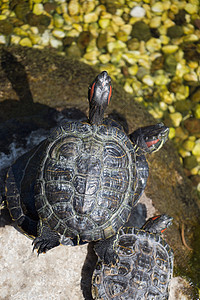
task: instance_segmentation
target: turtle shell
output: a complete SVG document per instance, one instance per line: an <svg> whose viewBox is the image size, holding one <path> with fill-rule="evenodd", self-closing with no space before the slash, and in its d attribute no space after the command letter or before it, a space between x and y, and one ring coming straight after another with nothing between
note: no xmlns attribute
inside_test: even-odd
<svg viewBox="0 0 200 300"><path fill-rule="evenodd" d="M57 231L60 235L65 237L76 238L80 241L89 241L107 238L115 234L124 224L127 220L129 216L131 208L134 204L134 193L137 182L135 153L132 143L124 132L118 127L105 124L98 126L80 122L67 123L52 133L47 142L46 150L40 166L40 171L36 181L35 192L35 202L39 217L47 223L51 229Z"/></svg>
<svg viewBox="0 0 200 300"><path fill-rule="evenodd" d="M34 187L38 170L39 164L41 160L46 149L46 145L45 140L38 145L31 150L20 157L16 161L8 170L6 178L5 187L5 191L6 197L7 207L11 216L14 221L17 221L16 227L23 233L33 239L37 234L37 225L39 218L35 206L34 191Z"/></svg>
<svg viewBox="0 0 200 300"><path fill-rule="evenodd" d="M116 264L110 266L106 265L99 259L93 275L92 291L94 299L98 299L105 300L109 299L118 300L132 299L136 300L149 299L168 299L168 288L169 282L172 276L173 268L173 252L169 246L160 235L153 234L143 230L134 228L121 228L114 243L114 249L119 257Z"/></svg>

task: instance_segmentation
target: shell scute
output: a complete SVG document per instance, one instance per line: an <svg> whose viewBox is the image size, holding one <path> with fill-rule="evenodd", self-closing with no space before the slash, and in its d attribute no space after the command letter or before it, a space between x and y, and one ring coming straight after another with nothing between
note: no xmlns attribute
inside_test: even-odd
<svg viewBox="0 0 200 300"><path fill-rule="evenodd" d="M149 243L148 242L145 238L144 240L139 241L138 244L138 248L141 252L141 253L145 255L149 255L153 254L153 246Z"/></svg>
<svg viewBox="0 0 200 300"><path fill-rule="evenodd" d="M63 202L59 202L55 203L52 207L54 212L58 218L60 221L60 219L63 220L70 218L74 215L74 211L72 207L69 203Z"/></svg>
<svg viewBox="0 0 200 300"><path fill-rule="evenodd" d="M108 221L110 219L110 215L111 215L108 211L100 207L96 207L92 212L90 215L90 218L94 221L97 226L101 225Z"/></svg>
<svg viewBox="0 0 200 300"><path fill-rule="evenodd" d="M68 165L62 164L59 162L55 160L47 159L44 172L44 179L47 181L57 181L57 180L61 181L65 181L69 182L73 180L72 179L74 175L74 169Z"/></svg>
<svg viewBox="0 0 200 300"><path fill-rule="evenodd" d="M119 243L117 245L118 249L119 247L118 252L119 256L123 256L132 255L136 252L134 251L133 250L133 245L135 244L136 240L136 238L132 235L127 234L123 236L120 239ZM115 246L116 248L116 245Z"/></svg>
<svg viewBox="0 0 200 300"><path fill-rule="evenodd" d="M89 230L93 229L94 225L94 222L92 220L82 216L80 216L76 215L71 218L65 221L65 223L67 226L68 227L75 230L77 232L81 234L81 233L85 231L85 229Z"/></svg>
<svg viewBox="0 0 200 300"><path fill-rule="evenodd" d="M53 210L51 206L47 204L44 206L39 210L38 211L40 214L42 218L42 219L47 220L51 220L51 225L52 223L52 218L51 218L53 215Z"/></svg>
<svg viewBox="0 0 200 300"><path fill-rule="evenodd" d="M114 142L110 141L110 142L105 143L103 155L103 162L106 167L113 168L127 168L129 163L129 162L126 151L118 144Z"/></svg>
<svg viewBox="0 0 200 300"><path fill-rule="evenodd" d="M122 194L112 190L108 189L103 189L98 193L97 200L97 204L101 207L106 208L111 211L114 212L118 209L118 207L124 200L125 195Z"/></svg>
<svg viewBox="0 0 200 300"><path fill-rule="evenodd" d="M75 159L78 155L82 146L82 141L81 139L74 136L69 136L63 137L61 136L57 141L55 145L54 144L50 151L50 156L53 160L54 159L59 162L64 164L66 162L71 160L72 158Z"/></svg>
<svg viewBox="0 0 200 300"><path fill-rule="evenodd" d="M62 181L50 181L45 184L45 194L49 204L52 205L55 203L64 202L70 202L70 201L72 198L73 194L73 190L70 184L66 184L66 182Z"/></svg>
<svg viewBox="0 0 200 300"><path fill-rule="evenodd" d="M10 208L10 213L13 220L17 220L21 218L20 217L24 216L23 215L21 207L17 206L19 207L14 207ZM12 201L10 198L9 201Z"/></svg>
<svg viewBox="0 0 200 300"><path fill-rule="evenodd" d="M39 180L35 186L35 199L36 207L37 211L40 211L46 204L47 203L45 198L43 194L41 193L40 195L40 191L44 190L43 189L43 185Z"/></svg>
<svg viewBox="0 0 200 300"><path fill-rule="evenodd" d="M121 279L119 276L113 275L112 278L112 282L108 277L105 281L105 287L107 294L109 298L107 299L112 299L119 296L127 290L128 286L129 285L125 282L123 282L123 278L121 275Z"/></svg>
<svg viewBox="0 0 200 300"><path fill-rule="evenodd" d="M75 122L73 123L74 127L74 132L78 133L84 136L85 135L90 136L88 135L92 135L93 129L93 125L92 127L89 123L79 122Z"/></svg>
<svg viewBox="0 0 200 300"><path fill-rule="evenodd" d="M96 205L95 201L95 197L85 197L85 195L80 195L75 193L73 200L73 205L74 211L78 213L78 214L85 215L89 215L93 209L94 209Z"/></svg>
<svg viewBox="0 0 200 300"><path fill-rule="evenodd" d="M51 132L47 140L47 141L51 143L52 142L53 142L61 137L67 132L73 132L73 124L72 122L68 122L64 124L63 124L55 129L51 131Z"/></svg>
<svg viewBox="0 0 200 300"><path fill-rule="evenodd" d="M60 223L60 219L54 214L50 214L52 215L49 215L49 217L45 219L44 217L44 220L49 222L50 220L51 222L51 229L53 230L57 230L58 227Z"/></svg>
<svg viewBox="0 0 200 300"><path fill-rule="evenodd" d="M92 195L96 193L99 187L99 178L95 176L93 178L92 176L76 175L73 182L74 186L75 189L77 193L87 195Z"/></svg>
<svg viewBox="0 0 200 300"><path fill-rule="evenodd" d="M142 253L141 254L137 253L136 254L135 259L137 267L138 268L143 270L143 272L149 272L153 266L153 259L150 255L146 255Z"/></svg>
<svg viewBox="0 0 200 300"><path fill-rule="evenodd" d="M120 222L121 226L120 227L125 224L125 223L128 219L130 214L131 208L128 206L124 205L119 211L118 214L119 219L120 217Z"/></svg>
<svg viewBox="0 0 200 300"><path fill-rule="evenodd" d="M101 174L101 162L99 158L91 156L92 155L87 155L87 157L81 157L79 156L76 161L77 171L77 172L81 174L85 174L95 176L93 175L97 176Z"/></svg>
<svg viewBox="0 0 200 300"><path fill-rule="evenodd" d="M130 271L131 273L131 264L127 261L121 261L119 264L119 266L117 270L116 268L117 274L124 276L128 274Z"/></svg>
<svg viewBox="0 0 200 300"><path fill-rule="evenodd" d="M147 289L147 288L150 284L150 275L142 270L136 268L131 272L132 276L129 282L129 284L135 288L137 290L143 290ZM139 299L141 298L137 298L135 299Z"/></svg>
<svg viewBox="0 0 200 300"><path fill-rule="evenodd" d="M119 192L124 193L127 191L129 183L129 174L128 170L124 169L120 170L106 169L103 172L102 177L101 179L103 188L108 188L113 190L117 190Z"/></svg>
<svg viewBox="0 0 200 300"><path fill-rule="evenodd" d="M100 138L100 140L102 136L106 138L108 138L109 135L111 135L111 131L108 129L111 128L106 125L101 125L95 128L96 130L96 135L101 137Z"/></svg>

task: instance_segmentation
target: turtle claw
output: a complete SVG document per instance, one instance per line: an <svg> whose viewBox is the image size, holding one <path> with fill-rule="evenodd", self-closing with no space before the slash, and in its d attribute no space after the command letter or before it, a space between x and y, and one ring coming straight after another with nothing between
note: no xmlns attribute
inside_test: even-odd
<svg viewBox="0 0 200 300"><path fill-rule="evenodd" d="M37 249L38 256L40 255L38 254L45 253L53 247L51 246L49 241L44 239L39 238L41 237L36 237L38 238L35 238L32 244L33 246L34 244L33 249L33 253L35 249L36 251Z"/></svg>
<svg viewBox="0 0 200 300"><path fill-rule="evenodd" d="M40 228L39 235L34 239L32 244L33 246L33 251L36 250L37 250L38 255L42 253L46 253L49 250L59 245L60 245L60 238L58 234L50 229L49 227L42 224L42 225Z"/></svg>
<svg viewBox="0 0 200 300"><path fill-rule="evenodd" d="M38 255L42 253L46 253L49 250L59 245L60 245L60 244L59 240L48 240L41 237L36 237L33 242L32 244L34 245L33 247L33 251L36 250L37 250Z"/></svg>

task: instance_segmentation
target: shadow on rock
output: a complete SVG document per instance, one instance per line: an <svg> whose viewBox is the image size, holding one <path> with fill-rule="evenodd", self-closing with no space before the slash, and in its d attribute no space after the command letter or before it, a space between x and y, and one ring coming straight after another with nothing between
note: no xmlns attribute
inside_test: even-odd
<svg viewBox="0 0 200 300"><path fill-rule="evenodd" d="M29 88L27 77L24 66L20 63L17 60L12 54L4 49L3 48L2 53L1 61L2 69L5 71L6 75L10 82L13 88L19 97L21 104L33 103L33 100L31 92Z"/></svg>
<svg viewBox="0 0 200 300"><path fill-rule="evenodd" d="M97 256L94 251L94 242L92 242L88 244L88 250L86 258L82 269L81 280L81 288L83 293L84 299L89 300L93 300L92 294L91 291L91 287L92 277L97 261Z"/></svg>
<svg viewBox="0 0 200 300"><path fill-rule="evenodd" d="M25 68L17 59L14 55L2 48L1 55L1 66L4 73L1 77L5 76L9 81L19 100L15 99L6 99L2 102L0 102L0 147L1 151L6 153L6 149L13 140L13 134L15 139L18 143L18 135L22 139L31 133L31 132L40 128L48 129L56 125L56 121L55 119L57 114L56 110L45 105L33 102L33 98L30 90ZM11 95L9 93L4 95Z"/></svg>

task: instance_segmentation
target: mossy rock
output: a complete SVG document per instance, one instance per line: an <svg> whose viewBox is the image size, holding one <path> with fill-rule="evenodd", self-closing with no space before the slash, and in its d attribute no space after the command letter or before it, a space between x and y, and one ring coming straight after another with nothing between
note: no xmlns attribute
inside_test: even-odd
<svg viewBox="0 0 200 300"><path fill-rule="evenodd" d="M175 25L170 27L169 27L167 31L167 35L172 39L173 38L178 38L182 36L184 34L183 29L181 26Z"/></svg>
<svg viewBox="0 0 200 300"><path fill-rule="evenodd" d="M182 100L184 101L179 101L175 102L174 108L175 106L176 111L178 111L182 113L186 113L189 112L192 107L192 105L191 101L187 100Z"/></svg>
<svg viewBox="0 0 200 300"><path fill-rule="evenodd" d="M50 17L49 17L45 15L37 15L31 12L26 15L26 19L27 23L31 26L38 26L40 25L45 26L49 26L49 25L51 21Z"/></svg>
<svg viewBox="0 0 200 300"><path fill-rule="evenodd" d="M30 8L29 3L25 1L24 3L24 1L22 2L18 1L20 2L15 6L14 5L14 10L16 15L19 20L25 21L26 19L27 14L30 12Z"/></svg>
<svg viewBox="0 0 200 300"><path fill-rule="evenodd" d="M132 30L131 35L133 38L137 38L139 41L144 40L142 41L147 41L152 37L150 29L148 25L142 21L137 21L139 22L134 23L132 27Z"/></svg>
<svg viewBox="0 0 200 300"><path fill-rule="evenodd" d="M4 20L0 20L0 34L7 35L11 34L13 30L13 25L8 21Z"/></svg>
<svg viewBox="0 0 200 300"><path fill-rule="evenodd" d="M164 66L165 70L170 73L174 75L176 71L177 62L174 56L173 55L169 55L165 57Z"/></svg>

